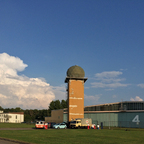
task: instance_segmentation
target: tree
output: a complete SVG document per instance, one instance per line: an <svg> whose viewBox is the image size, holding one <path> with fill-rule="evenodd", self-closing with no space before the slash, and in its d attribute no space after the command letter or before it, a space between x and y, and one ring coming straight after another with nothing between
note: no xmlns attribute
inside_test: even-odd
<svg viewBox="0 0 144 144"><path fill-rule="evenodd" d="M23 111L20 107L16 107L15 110L15 112L22 112Z"/></svg>
<svg viewBox="0 0 144 144"><path fill-rule="evenodd" d="M48 113L49 117L51 115L51 111L54 110L66 108L68 107L67 100L65 101L66 100L62 100L61 102L58 100L54 100L56 101L52 101L49 106Z"/></svg>
<svg viewBox="0 0 144 144"><path fill-rule="evenodd" d="M4 110L3 109L0 105L0 110Z"/></svg>
<svg viewBox="0 0 144 144"><path fill-rule="evenodd" d="M66 100L62 100L61 103L61 108L63 109L68 107L67 100L65 101Z"/></svg>
<svg viewBox="0 0 144 144"><path fill-rule="evenodd" d="M61 107L60 101L58 100L54 101L52 101L49 106L49 109L52 110L60 109Z"/></svg>

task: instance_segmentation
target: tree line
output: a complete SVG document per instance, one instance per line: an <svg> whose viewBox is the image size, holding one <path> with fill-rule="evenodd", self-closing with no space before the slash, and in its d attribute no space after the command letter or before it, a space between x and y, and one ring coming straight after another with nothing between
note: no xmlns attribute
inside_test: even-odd
<svg viewBox="0 0 144 144"><path fill-rule="evenodd" d="M13 112L24 112L24 121L27 122L34 122L36 120L45 120L46 115L47 116L51 116L51 111L54 110L59 109L63 109L68 107L68 102L67 100L63 100L59 101L60 100L57 100L53 101L49 104L48 109L44 109L40 110L36 109L26 109L26 110L19 108L21 107L11 108L5 108L5 109L0 106L0 111L1 109L4 113Z"/></svg>

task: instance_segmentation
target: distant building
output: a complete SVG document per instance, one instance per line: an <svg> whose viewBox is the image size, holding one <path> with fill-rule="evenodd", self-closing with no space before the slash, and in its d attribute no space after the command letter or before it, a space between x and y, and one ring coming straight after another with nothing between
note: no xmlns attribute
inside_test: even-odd
<svg viewBox="0 0 144 144"><path fill-rule="evenodd" d="M11 123L19 123L24 122L24 112L17 112L3 113L3 111L0 111L0 122Z"/></svg>
<svg viewBox="0 0 144 144"><path fill-rule="evenodd" d="M57 110L52 110L51 113L51 117L45 117L45 122L50 122L61 123L65 121L63 117L64 115L63 116L64 112L64 109L61 109ZM66 112L67 114L67 110L66 108ZM67 120L67 119L66 117L66 122ZM65 116L67 117L67 115Z"/></svg>
<svg viewBox="0 0 144 144"><path fill-rule="evenodd" d="M109 103L96 105L86 106L84 108L84 84L87 79L86 77L85 79L85 74L84 70L80 67L76 65L71 67L67 70L67 76L65 80L65 84L66 82L67 84L68 108L69 109L53 110L51 112L51 117L47 117L46 116L45 121L50 122L54 122L58 123L63 122L68 122L74 119L79 118L90 118L92 119L92 123L96 125L98 124L103 126L126 127L140 128L144 128L144 101L127 101L123 102Z"/></svg>
<svg viewBox="0 0 144 144"><path fill-rule="evenodd" d="M102 122L103 126L115 127L119 127L136 128L144 128L144 101L124 101L122 102L110 103L95 105L85 106L84 109L84 118L90 118L92 119L92 123L97 125L97 124L101 125ZM53 122L63 122L63 121L67 122L68 120L67 115L68 117L68 109L65 109L61 110L53 110L51 115L56 117L53 120ZM60 120L57 118L61 118L61 121L57 121Z"/></svg>
<svg viewBox="0 0 144 144"><path fill-rule="evenodd" d="M84 111L85 114L84 115L85 117L92 118L93 122L93 123L97 124L98 123L103 123L104 126L124 127L137 128L144 128L144 101L125 101L121 102L111 103L101 104L97 105L85 106Z"/></svg>

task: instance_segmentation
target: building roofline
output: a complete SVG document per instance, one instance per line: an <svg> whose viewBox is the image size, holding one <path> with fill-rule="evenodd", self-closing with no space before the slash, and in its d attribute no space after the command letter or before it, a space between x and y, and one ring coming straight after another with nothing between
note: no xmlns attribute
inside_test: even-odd
<svg viewBox="0 0 144 144"><path fill-rule="evenodd" d="M9 114L24 114L24 112L8 112L10 113L6 113Z"/></svg>
<svg viewBox="0 0 144 144"><path fill-rule="evenodd" d="M144 101L121 101L123 102L118 102L110 103L100 104L94 105L84 106L84 108L89 107L97 106L108 105L119 104L123 103L121 104L126 103L144 103Z"/></svg>
<svg viewBox="0 0 144 144"><path fill-rule="evenodd" d="M69 80L84 80L85 83L88 78L84 77L66 77L65 79L65 83L68 83Z"/></svg>
<svg viewBox="0 0 144 144"><path fill-rule="evenodd" d="M65 107L64 109L60 109L52 110L51 111L63 110L65 110Z"/></svg>
<svg viewBox="0 0 144 144"><path fill-rule="evenodd" d="M144 112L144 110L114 110L116 111L112 110L114 111L84 111L84 114L89 113L115 113L128 112ZM64 112L66 114L69 112Z"/></svg>
<svg viewBox="0 0 144 144"><path fill-rule="evenodd" d="M111 111L84 111L84 113L114 113L117 112L115 113L120 112L144 112L144 110L119 110L113 111L115 110Z"/></svg>

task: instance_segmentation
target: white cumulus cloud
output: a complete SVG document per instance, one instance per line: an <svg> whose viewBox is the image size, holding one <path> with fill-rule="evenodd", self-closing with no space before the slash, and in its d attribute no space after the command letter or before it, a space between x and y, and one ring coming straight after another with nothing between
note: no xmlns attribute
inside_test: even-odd
<svg viewBox="0 0 144 144"><path fill-rule="evenodd" d="M51 87L53 88L53 92L55 95L55 100L61 100L59 101L64 100L68 99L67 98L66 86L64 83L63 85Z"/></svg>
<svg viewBox="0 0 144 144"><path fill-rule="evenodd" d="M122 87L126 87L130 84L126 84L120 83L126 79L122 78L118 78L118 76L123 74L122 72L118 71L107 71L105 72L95 74L96 82L91 83L92 87L99 88L109 88L113 89L112 88Z"/></svg>
<svg viewBox="0 0 144 144"><path fill-rule="evenodd" d="M85 104L89 105L89 104L93 105L92 104L96 105L98 103L101 96L101 94L97 94L99 95L92 96L84 95L84 100Z"/></svg>
<svg viewBox="0 0 144 144"><path fill-rule="evenodd" d="M8 55L7 53L4 53L0 54L0 73L4 75L10 75L17 76L17 71L23 71L28 65L23 63L23 62L20 58Z"/></svg>
<svg viewBox="0 0 144 144"><path fill-rule="evenodd" d="M118 76L122 74L122 72L118 71L106 71L104 72L95 74L95 77L100 78L113 78Z"/></svg>
<svg viewBox="0 0 144 144"><path fill-rule="evenodd" d="M144 84L139 84L136 86L143 88L144 88Z"/></svg>
<svg viewBox="0 0 144 144"><path fill-rule="evenodd" d="M23 62L20 58L8 55L7 53L3 53L1 54L0 55L0 106L4 107L5 108L16 107L20 107L24 109L47 109L50 102L55 99L55 96L53 92L53 88L42 78L31 78L24 76L22 76L18 75L18 71L23 71L28 65L23 63Z"/></svg>
<svg viewBox="0 0 144 144"><path fill-rule="evenodd" d="M129 100L134 101L143 101L143 99L138 96L134 97L136 98L132 98Z"/></svg>

